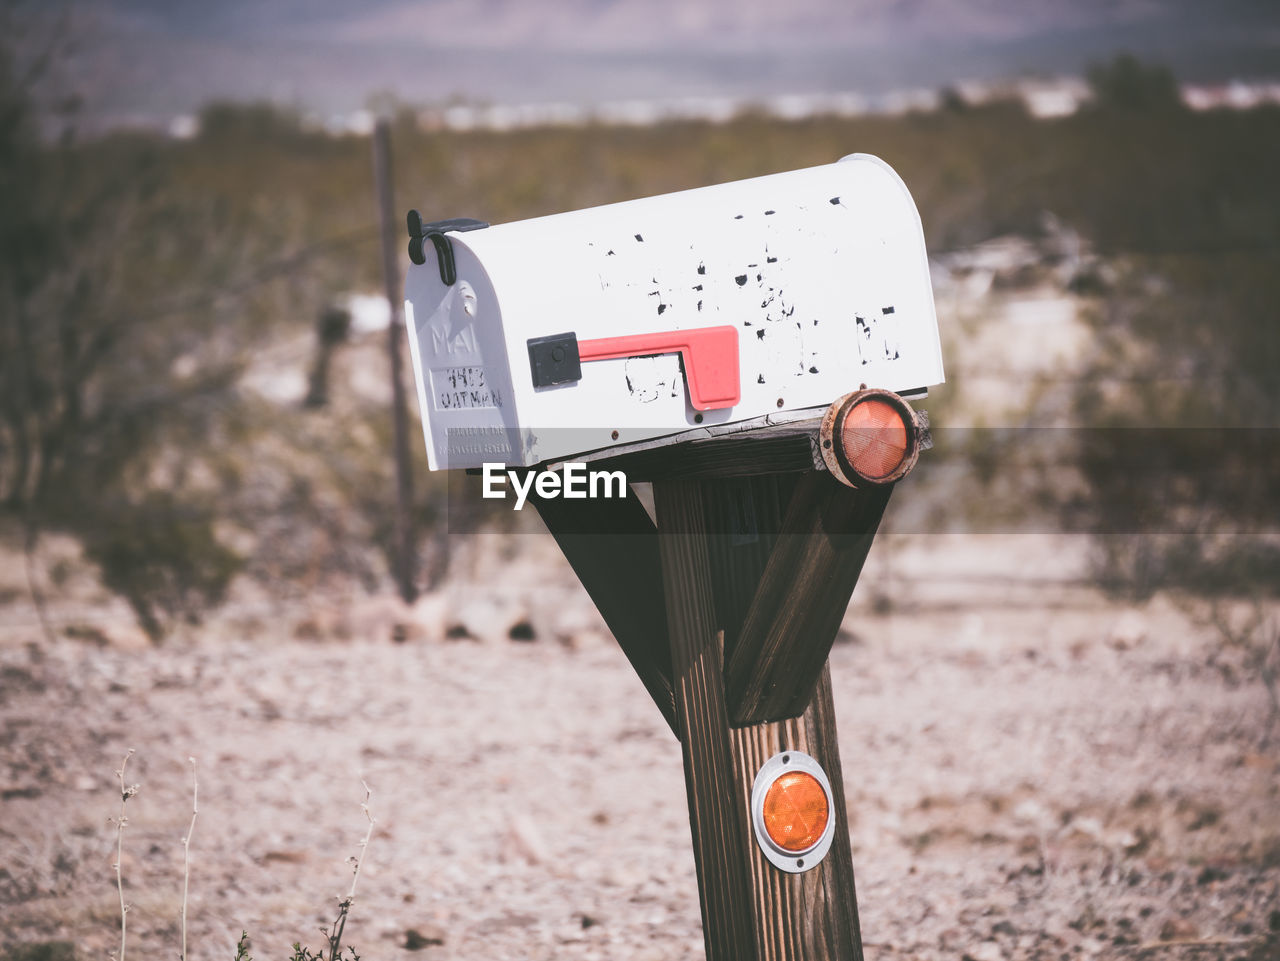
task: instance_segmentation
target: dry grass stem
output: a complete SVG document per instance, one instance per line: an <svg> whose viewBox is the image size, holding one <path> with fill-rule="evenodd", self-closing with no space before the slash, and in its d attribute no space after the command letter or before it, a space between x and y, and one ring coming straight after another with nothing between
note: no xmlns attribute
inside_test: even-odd
<svg viewBox="0 0 1280 961"><path fill-rule="evenodd" d="M196 761L194 757L187 757L192 767L193 787L192 818L186 835L182 840L184 851L184 878L180 917L181 925L181 942L180 961L187 961L187 930L186 921L190 872L190 861L189 854L191 838L193 834L198 812L198 785L196 767Z"/></svg>
<svg viewBox="0 0 1280 961"><path fill-rule="evenodd" d="M131 748L127 752L119 769L115 772L120 782L121 802L120 813L116 819L117 856L114 866L116 873L117 888L119 899L121 923L121 940L118 961L125 961L127 938L127 914L129 907L124 898L122 875L122 845L124 828L127 823L125 809L128 799L137 794L140 784L126 785L125 774L128 759L136 752Z"/></svg>
<svg viewBox="0 0 1280 961"><path fill-rule="evenodd" d="M350 887L345 897L340 899L338 916L329 931L325 932L329 946L328 961L338 961L341 951L341 941L349 911L354 899L362 862L376 822L372 816L369 804L372 792L366 781L360 780L366 792L361 808L365 815L368 823L366 833L359 845L359 853L347 859L353 866L353 875Z"/></svg>
<svg viewBox="0 0 1280 961"><path fill-rule="evenodd" d="M361 782L366 792L364 800L361 804L361 808L365 815L368 823L366 834L359 845L360 853L352 859L354 863L352 881L346 900L350 901L354 900L360 868L376 822L372 816L369 804L371 796L371 790L365 781L361 778Z"/></svg>

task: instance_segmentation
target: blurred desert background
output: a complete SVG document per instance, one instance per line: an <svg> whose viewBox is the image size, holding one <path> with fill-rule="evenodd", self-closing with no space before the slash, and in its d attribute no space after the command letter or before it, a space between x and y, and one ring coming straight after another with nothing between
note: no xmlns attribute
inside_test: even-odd
<svg viewBox="0 0 1280 961"><path fill-rule="evenodd" d="M0 959L78 961L120 951L117 845L121 759L131 786L120 860L131 959L178 956L194 757L200 805L189 848L188 957L232 960L245 930L253 958L290 958L294 941L321 948L366 831L364 779L375 824L342 940L366 959L682 959L704 950L679 747L533 512L482 513L461 482L430 474L410 396L415 574L408 602L396 591L391 394L370 132L376 117L390 123L396 209L496 223L829 162L856 150L888 160L913 191L928 243L948 381L926 400L936 443L896 492L830 659L868 959L1280 958L1280 928L1280 23L1264 4L1226 3L1210 21L1186 3L1082 4L1070 23L1038 4L887 4L862 34L828 3L801 3L789 33L764 5L662 7L673 43L631 4L478 5L386 3L341 25L372 61L390 36L401 65L421 62L429 89L396 86L320 29L337 6L282 3L214 9L126 0L87 6L0 5ZM808 62L758 51L746 39L773 28L786 51L827 39ZM451 28L462 51L485 50L488 87L447 57ZM445 81L411 47L429 32L440 49ZM548 31L580 39L556 73ZM332 56L329 86L306 79Z"/></svg>

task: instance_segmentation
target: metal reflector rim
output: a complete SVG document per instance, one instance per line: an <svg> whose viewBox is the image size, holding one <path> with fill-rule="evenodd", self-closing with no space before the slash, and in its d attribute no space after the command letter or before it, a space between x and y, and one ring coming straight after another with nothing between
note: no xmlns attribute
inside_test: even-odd
<svg viewBox="0 0 1280 961"><path fill-rule="evenodd" d="M751 814L753 830L757 843L767 860L780 870L795 874L803 873L820 864L829 851L833 840L837 816L830 781L818 761L804 752L789 750L774 755L761 766L753 783L751 798ZM822 834L814 845L802 851L790 851L780 846L769 836L764 823L764 801L769 788L779 776L792 772L799 772L811 775L823 789L828 807L827 822Z"/></svg>

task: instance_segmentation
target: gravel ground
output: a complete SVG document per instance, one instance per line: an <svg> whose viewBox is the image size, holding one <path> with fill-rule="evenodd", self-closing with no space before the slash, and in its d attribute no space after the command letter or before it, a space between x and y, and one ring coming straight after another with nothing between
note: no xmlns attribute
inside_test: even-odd
<svg viewBox="0 0 1280 961"><path fill-rule="evenodd" d="M112 771L131 748L126 780L141 787L128 803L122 869L130 909L128 959L177 956L184 838L191 814L189 755L198 759L199 814L191 844L189 958L231 960L240 930L250 931L255 958L286 958L295 939L319 947L365 831L363 776L376 822L345 938L366 958L449 959L680 959L701 956L702 940L679 748L565 568L543 544L506 563L499 592L461 584L405 613L388 602L311 604L307 612L227 622L165 647L65 639L49 645L24 628L0 639L0 937L5 945L69 940L78 958L102 957L120 946L113 817L120 806ZM1264 688L1176 603L1160 598L1135 611L1060 575L1077 565L1080 546L1067 537L882 537L831 658L866 951L868 958L1280 958L1280 752L1264 741Z"/></svg>

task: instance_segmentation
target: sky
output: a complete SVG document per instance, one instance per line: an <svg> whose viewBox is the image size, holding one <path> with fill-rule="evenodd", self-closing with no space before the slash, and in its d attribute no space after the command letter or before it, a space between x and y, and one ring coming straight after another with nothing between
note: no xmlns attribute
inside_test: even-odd
<svg viewBox="0 0 1280 961"><path fill-rule="evenodd" d="M506 103L573 102L717 96L760 99L778 94L856 92L873 97L895 89L932 89L961 81L1082 73L1086 65L1124 51L1167 64L1189 82L1280 78L1280 0L363 0L70 0L78 44L77 63L91 107L116 116L162 116L191 111L210 99L271 100L317 113L351 111L381 93L418 105L459 100Z"/></svg>

